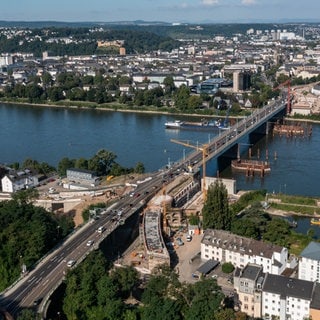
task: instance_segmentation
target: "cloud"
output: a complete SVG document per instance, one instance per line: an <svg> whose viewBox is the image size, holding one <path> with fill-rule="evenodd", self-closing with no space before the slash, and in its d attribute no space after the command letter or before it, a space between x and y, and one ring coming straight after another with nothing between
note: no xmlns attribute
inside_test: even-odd
<svg viewBox="0 0 320 320"><path fill-rule="evenodd" d="M253 5L256 4L256 0L242 0L241 3L241 4L249 6L249 5Z"/></svg>
<svg viewBox="0 0 320 320"><path fill-rule="evenodd" d="M210 6L217 5L219 2L219 0L201 0L201 4L205 6Z"/></svg>

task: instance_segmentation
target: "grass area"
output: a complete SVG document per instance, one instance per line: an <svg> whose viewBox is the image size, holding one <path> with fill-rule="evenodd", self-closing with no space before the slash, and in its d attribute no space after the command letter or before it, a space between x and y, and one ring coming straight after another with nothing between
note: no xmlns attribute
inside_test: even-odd
<svg viewBox="0 0 320 320"><path fill-rule="evenodd" d="M292 204L303 205L316 206L317 204L317 199L309 197L299 196L295 196L287 195L279 193L280 194L269 194L268 197L270 199L279 199L284 203L288 203Z"/></svg>
<svg viewBox="0 0 320 320"><path fill-rule="evenodd" d="M275 209L292 212L299 214L305 215L309 215L320 214L320 209L317 205L318 199L310 197L298 196L284 195L286 194L272 194L268 195L268 198L270 206Z"/></svg>
<svg viewBox="0 0 320 320"><path fill-rule="evenodd" d="M302 205L298 205L285 203L270 203L270 205L272 208L284 211L293 212L299 214L305 215L309 215L320 214L320 208L315 207L311 207Z"/></svg>

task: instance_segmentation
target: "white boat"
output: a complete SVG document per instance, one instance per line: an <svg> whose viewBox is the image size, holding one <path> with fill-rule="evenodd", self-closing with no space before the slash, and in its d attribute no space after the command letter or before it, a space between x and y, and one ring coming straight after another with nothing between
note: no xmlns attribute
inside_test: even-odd
<svg viewBox="0 0 320 320"><path fill-rule="evenodd" d="M176 121L171 121L165 122L165 127L168 128L174 129L178 129L182 126L183 122L180 120L174 120Z"/></svg>

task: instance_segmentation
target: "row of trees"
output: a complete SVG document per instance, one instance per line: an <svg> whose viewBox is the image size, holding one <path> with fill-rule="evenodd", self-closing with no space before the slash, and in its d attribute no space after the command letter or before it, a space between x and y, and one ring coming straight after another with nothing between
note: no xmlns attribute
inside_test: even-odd
<svg viewBox="0 0 320 320"><path fill-rule="evenodd" d="M38 196L37 191L32 189L15 192L11 201L0 201L0 223L1 227L0 234L0 239L1 243L0 250L0 292L17 280L21 273L24 264L27 271L43 256L68 234L74 227L72 218L67 216L59 216L48 213L44 208L32 206L32 200Z"/></svg>
<svg viewBox="0 0 320 320"><path fill-rule="evenodd" d="M60 176L66 176L66 170L70 168L74 168L88 170L95 172L98 176L102 176L109 175L118 176L131 173L137 173L139 174L144 173L145 169L143 163L138 162L134 168L125 168L123 167L115 161L117 157L113 152L104 149L100 149L91 159L80 158L76 159L70 159L66 157L61 160L58 164L57 171Z"/></svg>
<svg viewBox="0 0 320 320"><path fill-rule="evenodd" d="M117 156L112 152L104 149L100 149L92 158L86 159L82 157L77 159L71 159L67 157L62 158L59 162L57 168L54 167L45 162L39 162L35 160L28 158L21 164L17 162L11 164L10 167L16 170L21 169L27 169L32 170L41 174L48 176L56 172L62 177L66 176L66 171L70 168L74 168L88 170L95 172L99 176L111 175L116 176L133 173L141 174L145 172L145 168L142 162L138 162L133 168L127 168L123 167L119 164L116 161Z"/></svg>

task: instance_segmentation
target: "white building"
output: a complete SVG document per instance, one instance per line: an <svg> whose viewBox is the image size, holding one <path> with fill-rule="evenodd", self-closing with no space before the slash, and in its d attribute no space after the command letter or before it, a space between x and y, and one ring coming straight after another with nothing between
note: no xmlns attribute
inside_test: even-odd
<svg viewBox="0 0 320 320"><path fill-rule="evenodd" d="M30 170L23 170L25 171L21 171L5 175L1 180L2 190L2 192L7 192L11 193L15 192L19 190L30 188L37 186L39 183L38 178L37 176L32 174Z"/></svg>
<svg viewBox="0 0 320 320"><path fill-rule="evenodd" d="M320 243L314 242L310 242L308 246L304 249L300 255L298 275L299 279L320 282Z"/></svg>
<svg viewBox="0 0 320 320"><path fill-rule="evenodd" d="M319 299L319 297L314 297L315 285L312 281L307 281L270 274L266 274L266 275L262 290L262 317L265 319L271 319L275 318L281 320L300 320L309 319L310 311L310 307L313 299Z"/></svg>
<svg viewBox="0 0 320 320"><path fill-rule="evenodd" d="M280 275L283 272L287 265L288 260L288 251L286 248L256 240L235 235L227 231L207 229L204 234L201 244L201 259L204 260L211 260L210 259L218 261L222 263L228 262L232 263L235 267L242 268L249 263L259 265L263 267L263 272Z"/></svg>

